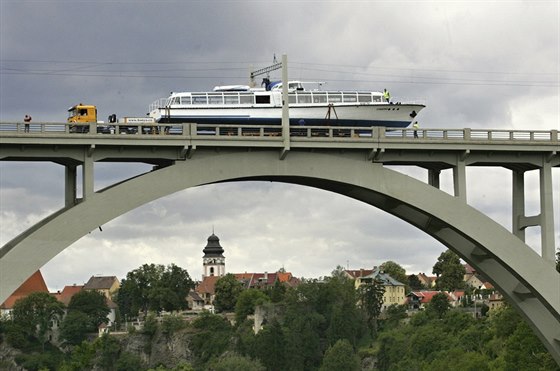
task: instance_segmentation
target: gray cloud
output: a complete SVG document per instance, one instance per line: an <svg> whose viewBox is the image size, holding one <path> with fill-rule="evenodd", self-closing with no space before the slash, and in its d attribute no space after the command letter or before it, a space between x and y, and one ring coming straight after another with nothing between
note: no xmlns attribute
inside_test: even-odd
<svg viewBox="0 0 560 371"><path fill-rule="evenodd" d="M101 120L115 112L119 117L144 115L152 101L177 90L207 90L218 84L246 83L249 66L264 67L272 62L272 55L289 54L290 78L326 82L331 89L389 89L394 97L421 99L428 105L419 117L422 128L560 129L559 81L559 20L557 2L441 2L287 1L160 1L22 1L2 1L0 15L0 121L19 120L28 112L37 121L65 121L67 107L80 102L97 104ZM324 191L276 183L246 182L206 186L185 190L143 206L104 225L103 232L93 230L46 265L43 269L49 286L60 289L65 284L85 282L94 273L123 275L147 261L164 264L175 263L186 268L194 278L200 278L202 250L213 227L224 244L228 271L272 271L282 266L300 276L327 276L338 265L366 268L392 259L411 272L428 272L445 247L402 221L356 201ZM2 163L0 167L0 239L3 244L63 205L63 168L57 165ZM510 225L510 178L508 170L467 169L469 202L509 229ZM147 170L146 165L96 165L96 190ZM527 208L538 214L538 177L531 173L528 177ZM443 172L442 188L452 194L453 186L449 172ZM400 170L426 181L426 172L415 169ZM526 238L538 247L539 237L532 230ZM554 190L560 189L559 173L554 171Z"/></svg>

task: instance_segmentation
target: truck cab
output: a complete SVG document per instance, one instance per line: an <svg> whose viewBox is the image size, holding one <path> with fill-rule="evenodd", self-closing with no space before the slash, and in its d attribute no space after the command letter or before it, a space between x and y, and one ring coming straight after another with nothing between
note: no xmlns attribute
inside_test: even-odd
<svg viewBox="0 0 560 371"><path fill-rule="evenodd" d="M78 125L70 125L70 132L81 133L85 133L89 132L89 123L97 123L97 110L96 106L92 105L85 105L80 103L69 108L67 121L69 124L74 123Z"/></svg>

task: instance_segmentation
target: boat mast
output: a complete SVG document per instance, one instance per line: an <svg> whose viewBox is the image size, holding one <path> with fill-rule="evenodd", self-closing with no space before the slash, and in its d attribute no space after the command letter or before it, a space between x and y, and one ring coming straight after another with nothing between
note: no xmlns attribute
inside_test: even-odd
<svg viewBox="0 0 560 371"><path fill-rule="evenodd" d="M274 56L273 60L273 64L270 66L265 67L255 71L251 71L250 74L250 84L248 84L252 87L255 87L255 82L254 77L262 75L267 74L268 77L271 71L277 70L282 68L282 64L280 61L280 63L276 61L276 56Z"/></svg>

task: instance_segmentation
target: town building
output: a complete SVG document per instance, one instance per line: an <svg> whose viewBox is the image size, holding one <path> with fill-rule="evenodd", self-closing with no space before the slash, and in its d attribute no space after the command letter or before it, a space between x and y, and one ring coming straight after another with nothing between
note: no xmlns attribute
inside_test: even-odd
<svg viewBox="0 0 560 371"><path fill-rule="evenodd" d="M208 277L216 276L221 277L225 275L225 258L223 254L224 250L220 244L219 238L213 233L208 237L206 246L203 250L204 255L203 258L203 278Z"/></svg>
<svg viewBox="0 0 560 371"><path fill-rule="evenodd" d="M30 277L3 302L0 306L0 316L10 315L16 301L26 297L30 294L36 292L42 292L49 293L49 291L41 272L38 270Z"/></svg>
<svg viewBox="0 0 560 371"><path fill-rule="evenodd" d="M208 310L213 311L213 304L215 297L215 286L217 281L226 274L225 258L223 254L224 250L220 243L220 239L213 233L208 238L206 247L203 250L203 270L202 281L198 283L194 291L194 295L189 299L189 307L194 310L195 306L200 308L200 304L196 298L199 297L203 302L203 308ZM277 272L249 273L233 273L234 277L241 283L244 289L254 288L259 289L264 289L273 287L278 282L289 287L296 287L301 281L290 273L282 269Z"/></svg>
<svg viewBox="0 0 560 371"><path fill-rule="evenodd" d="M368 271L362 269L358 271L344 271L350 277L355 277L355 287L358 288L363 285L370 284L375 281L379 282L384 287L385 291L383 295L383 302L382 309L383 311L393 304L398 305L402 305L406 303L405 284L398 281L393 278L388 274L387 274L378 267L374 267L369 274L364 274Z"/></svg>
<svg viewBox="0 0 560 371"><path fill-rule="evenodd" d="M111 299L112 295L120 288L120 282L116 276L92 276L88 281L83 287L84 290L95 290L102 293L107 299Z"/></svg>

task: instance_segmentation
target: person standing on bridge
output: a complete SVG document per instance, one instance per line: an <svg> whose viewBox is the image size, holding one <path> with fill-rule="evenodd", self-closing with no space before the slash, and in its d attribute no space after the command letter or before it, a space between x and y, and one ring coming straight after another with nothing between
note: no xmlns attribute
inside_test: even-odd
<svg viewBox="0 0 560 371"><path fill-rule="evenodd" d="M414 138L418 138L418 131L417 133L419 126L418 121L414 121L413 125L414 133Z"/></svg>
<svg viewBox="0 0 560 371"><path fill-rule="evenodd" d="M32 119L30 115L25 115L24 120L25 124L24 125L24 132L29 132L30 130L30 123Z"/></svg>
<svg viewBox="0 0 560 371"><path fill-rule="evenodd" d="M389 91L386 90L388 89L384 89L383 96L384 100L389 103L390 101L390 95Z"/></svg>

